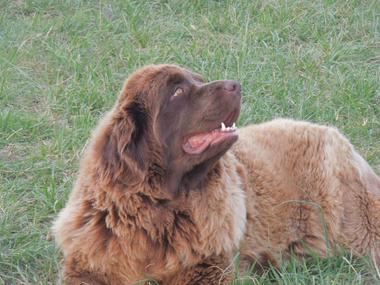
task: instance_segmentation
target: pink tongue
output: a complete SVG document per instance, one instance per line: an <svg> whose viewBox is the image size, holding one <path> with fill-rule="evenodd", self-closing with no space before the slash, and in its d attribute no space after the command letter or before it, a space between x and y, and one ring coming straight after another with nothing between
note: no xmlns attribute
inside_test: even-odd
<svg viewBox="0 0 380 285"><path fill-rule="evenodd" d="M204 151L210 144L212 140L212 134L210 133L204 133L202 134L196 135L190 138L183 146L183 148L187 153L192 154L198 154Z"/></svg>
<svg viewBox="0 0 380 285"><path fill-rule="evenodd" d="M199 154L203 152L209 145L214 144L218 142L228 135L229 137L232 133L225 132L221 132L216 130L211 132L199 134L191 137L187 141L183 146L184 151L190 154Z"/></svg>

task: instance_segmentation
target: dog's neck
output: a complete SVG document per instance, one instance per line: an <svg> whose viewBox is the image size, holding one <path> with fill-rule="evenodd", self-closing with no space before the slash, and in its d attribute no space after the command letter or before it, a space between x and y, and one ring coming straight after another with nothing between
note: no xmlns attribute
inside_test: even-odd
<svg viewBox="0 0 380 285"><path fill-rule="evenodd" d="M219 173L221 167L220 162L221 156L215 156L215 157L196 165L189 170L185 171L181 171L181 169L172 168L171 170L167 171L166 179L164 179L164 187L170 195L171 199L175 199L179 195L183 193L187 193L191 191L197 191L203 189L207 183L210 177L216 173Z"/></svg>

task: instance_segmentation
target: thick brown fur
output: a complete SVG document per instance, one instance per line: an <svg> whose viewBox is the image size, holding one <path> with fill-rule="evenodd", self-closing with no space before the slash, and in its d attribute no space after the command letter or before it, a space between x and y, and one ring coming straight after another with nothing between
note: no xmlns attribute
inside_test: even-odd
<svg viewBox="0 0 380 285"><path fill-rule="evenodd" d="M337 247L349 248L356 255L371 255L380 266L380 179L356 151L345 137L333 128L289 120L276 120L265 124L248 126L239 130L239 139L206 151L213 154L195 159L182 153L175 139L187 124L191 129L205 121L202 110L182 110L183 116L195 121L194 126L180 118L171 123L180 127L168 131L162 125L168 123L166 117L160 117L171 101L163 101L163 84L173 75L184 77L194 92L206 100L201 105L207 105L207 100L214 100L209 94L224 92L218 100L228 100L239 95L235 83L224 81L204 84L198 75L172 65L148 66L130 76L114 107L103 119L93 134L82 160L78 178L69 200L53 226L57 243L64 255L63 280L64 284L143 284L151 279L161 284L230 284L233 279L234 257L240 248L243 269L254 263L264 266L271 264L277 266L291 253L303 258L313 252L325 257ZM220 109L214 101L207 107ZM181 103L174 108L181 113Z"/></svg>

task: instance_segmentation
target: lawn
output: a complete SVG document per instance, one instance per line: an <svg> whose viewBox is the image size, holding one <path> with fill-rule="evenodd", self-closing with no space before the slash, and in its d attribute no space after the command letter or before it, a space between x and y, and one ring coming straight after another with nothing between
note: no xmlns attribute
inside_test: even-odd
<svg viewBox="0 0 380 285"><path fill-rule="evenodd" d="M243 84L244 108L238 125L261 122L277 117L289 117L337 126L354 144L365 158L375 165L380 163L380 5L378 1L355 0L349 1L318 0L314 1L288 0L244 1L158 0L154 1L0 0L0 284L55 284L60 257L48 232L52 221L64 204L72 187L81 153L91 131L104 112L111 107L126 77L136 68L153 63L176 63L201 73L209 80L228 78L238 80ZM360 284L375 284L380 282L369 258L354 258L347 252L324 260L316 258L301 262L292 261L284 265L278 273L274 271L262 276L240 276L235 284Z"/></svg>

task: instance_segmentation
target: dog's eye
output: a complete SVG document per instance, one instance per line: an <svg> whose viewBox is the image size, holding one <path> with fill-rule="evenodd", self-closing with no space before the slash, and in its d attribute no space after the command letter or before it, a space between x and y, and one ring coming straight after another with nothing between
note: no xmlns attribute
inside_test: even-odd
<svg viewBox="0 0 380 285"><path fill-rule="evenodd" d="M184 93L184 89L180 87L179 87L177 88L176 88L174 93L173 96L174 97L181 95Z"/></svg>

